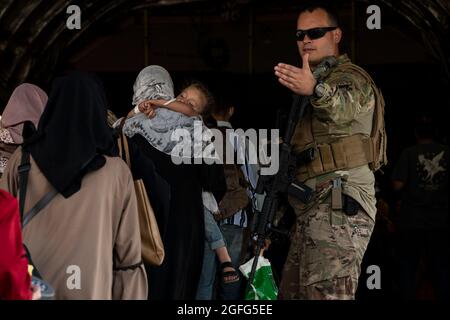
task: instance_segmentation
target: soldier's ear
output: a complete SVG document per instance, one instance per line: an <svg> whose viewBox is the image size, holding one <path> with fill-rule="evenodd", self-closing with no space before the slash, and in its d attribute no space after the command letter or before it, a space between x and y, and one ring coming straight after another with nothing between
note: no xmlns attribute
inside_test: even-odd
<svg viewBox="0 0 450 320"><path fill-rule="evenodd" d="M342 38L342 30L340 28L336 28L338 29L334 30L334 39L336 44L339 44Z"/></svg>

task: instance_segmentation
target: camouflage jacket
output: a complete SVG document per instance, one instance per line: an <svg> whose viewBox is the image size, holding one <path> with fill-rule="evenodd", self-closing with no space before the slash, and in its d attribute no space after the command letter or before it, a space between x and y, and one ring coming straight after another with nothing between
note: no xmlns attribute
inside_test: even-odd
<svg viewBox="0 0 450 320"><path fill-rule="evenodd" d="M326 141L332 138L337 138L352 135L359 133L369 136L372 128L372 118L375 105L375 99L373 91L370 84L360 75L356 73L344 72L340 70L339 66L345 63L352 63L347 55L342 55L337 59L338 65L332 69L328 74L321 74L317 75L320 85L316 87L315 94L311 100L313 111L312 127L314 139L318 142Z"/></svg>
<svg viewBox="0 0 450 320"><path fill-rule="evenodd" d="M337 65L324 73L318 73L316 69L315 75L318 83L315 89L315 93L311 99L312 110L311 121L311 128L314 141L318 144L325 143L344 137L360 134L370 136L372 129L372 124L375 105L375 96L371 84L358 73L345 71L339 66L351 63L347 55L342 55L337 58ZM373 174L368 165L350 169L343 176L343 183L342 187L343 193L349 195L357 201L373 220L376 214L374 185L375 179ZM312 187L326 185L337 176L332 173L317 177L305 182ZM294 136L293 141L302 140L302 138Z"/></svg>

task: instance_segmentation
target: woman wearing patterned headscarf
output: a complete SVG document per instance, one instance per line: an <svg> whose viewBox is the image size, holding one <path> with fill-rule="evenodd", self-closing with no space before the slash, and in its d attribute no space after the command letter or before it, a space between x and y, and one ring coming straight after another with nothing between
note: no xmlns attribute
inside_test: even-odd
<svg viewBox="0 0 450 320"><path fill-rule="evenodd" d="M203 150L206 146L207 142L203 141L201 134L208 129L203 125L202 118L197 113L187 106L189 115L172 110L172 103L177 103L174 94L173 84L169 73L163 68L159 66L153 65L145 68L140 72L134 85L134 93L132 103L135 107L136 112L140 104L146 101L167 101L165 107L154 109L154 115L150 118L145 114L140 112L127 120L123 129L125 134L130 137L139 134L145 138L150 145L162 152L171 155L175 145L179 151L186 149L179 144L184 143L191 145L190 141L175 141L172 136L177 129L185 129L193 138L203 142ZM199 104L208 104L207 98L204 92L198 90ZM193 130L196 122L202 125L202 130ZM181 156L181 154L176 154L176 156Z"/></svg>
<svg viewBox="0 0 450 320"><path fill-rule="evenodd" d="M202 120L197 115L189 116L164 108L157 108L153 118L148 118L146 114L139 113L126 121L123 131L139 148L144 155L153 160L156 170L167 182L170 186L170 204L169 213L166 221L158 223L163 231L163 241L165 249L165 259L161 267L149 268L149 299L165 300L195 299L202 266L205 234L202 195L202 189L223 194L226 188L222 167L215 166L184 164L177 165L172 162L171 153L177 143L171 139L173 132L177 129L182 128L193 134L195 120ZM174 96L172 79L164 68L157 66L149 66L141 71L136 80L134 87L133 105L137 106L146 100L160 100L173 101Z"/></svg>
<svg viewBox="0 0 450 320"><path fill-rule="evenodd" d="M32 84L25 83L18 86L13 92L5 108L0 120L0 178L5 169L9 158L19 144L23 142L22 134L23 126L26 121L30 121L37 127L41 115L44 109L48 99L47 94L40 88Z"/></svg>

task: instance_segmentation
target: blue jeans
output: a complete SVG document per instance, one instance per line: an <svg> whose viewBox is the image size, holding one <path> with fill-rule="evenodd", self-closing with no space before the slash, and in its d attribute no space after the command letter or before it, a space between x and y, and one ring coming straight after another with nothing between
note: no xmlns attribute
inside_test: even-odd
<svg viewBox="0 0 450 320"><path fill-rule="evenodd" d="M243 238L243 228L232 225L223 225L219 227L217 223L214 219L210 211L204 208L205 218L205 244L202 270L196 296L196 300L209 300L213 299L214 294L213 290L217 267L217 261L216 254L214 250L227 244L227 249L231 258L233 266L238 270ZM222 285L219 291L219 298L222 300L236 300L240 299L240 291L241 281Z"/></svg>
<svg viewBox="0 0 450 320"><path fill-rule="evenodd" d="M216 253L211 248L207 241L205 241L204 253L202 269L196 295L196 300L213 300L213 293L214 283L217 265Z"/></svg>
<svg viewBox="0 0 450 320"><path fill-rule="evenodd" d="M243 238L243 228L239 226L233 225L221 225L220 228L222 231L223 236L227 245L227 248L232 261L233 266L238 270L242 248ZM241 273L239 282L228 284L221 287L218 295L220 300L237 300L241 299L240 294L240 289L243 275Z"/></svg>
<svg viewBox="0 0 450 320"><path fill-rule="evenodd" d="M207 209L204 206L205 235L205 239L209 245L212 251L213 250L225 246L225 241L222 232L214 218L212 213Z"/></svg>
<svg viewBox="0 0 450 320"><path fill-rule="evenodd" d="M196 295L196 300L211 300L213 297L213 290L217 264L215 249L225 246L224 238L220 229L211 212L204 207L205 231L205 242L203 262L201 274Z"/></svg>

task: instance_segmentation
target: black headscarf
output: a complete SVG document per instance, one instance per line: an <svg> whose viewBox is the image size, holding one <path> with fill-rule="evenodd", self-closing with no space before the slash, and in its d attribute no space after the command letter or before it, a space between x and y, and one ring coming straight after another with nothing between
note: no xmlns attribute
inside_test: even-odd
<svg viewBox="0 0 450 320"><path fill-rule="evenodd" d="M54 188L66 198L80 190L82 178L88 173L99 169L105 164L106 160L103 155L115 156L113 138L111 129L107 126L107 113L105 92L99 79L89 74L81 72L75 72L69 75L54 80L48 102L39 123L36 135L24 147L28 149L41 171Z"/></svg>

